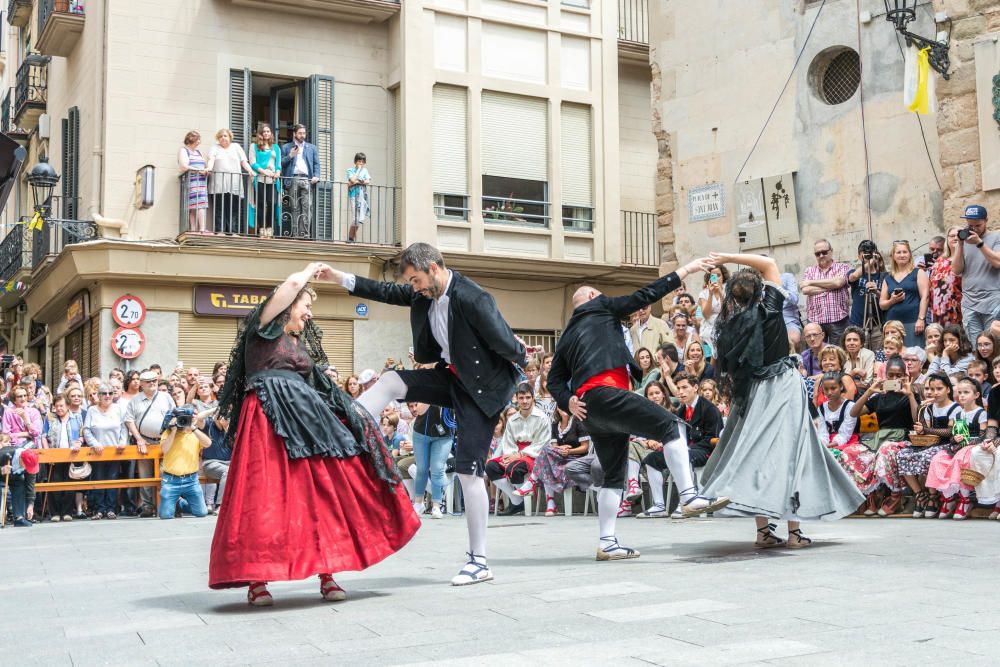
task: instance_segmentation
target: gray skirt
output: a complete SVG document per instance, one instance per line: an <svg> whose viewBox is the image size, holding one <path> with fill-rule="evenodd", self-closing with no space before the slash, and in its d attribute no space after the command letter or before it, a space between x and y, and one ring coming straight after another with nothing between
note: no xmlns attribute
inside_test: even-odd
<svg viewBox="0 0 1000 667"><path fill-rule="evenodd" d="M797 518L834 520L853 513L865 499L826 446L822 444L809 412L805 385L797 370L789 368L773 377L756 381L751 388L747 406L741 416L731 415L716 447L704 470L702 494L709 497L728 496L731 504L718 514L724 516L766 516L777 520L794 514Z"/></svg>

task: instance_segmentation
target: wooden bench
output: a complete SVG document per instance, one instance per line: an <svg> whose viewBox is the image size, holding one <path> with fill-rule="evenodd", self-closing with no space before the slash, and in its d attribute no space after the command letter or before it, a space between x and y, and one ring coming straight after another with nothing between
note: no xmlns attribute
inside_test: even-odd
<svg viewBox="0 0 1000 667"><path fill-rule="evenodd" d="M151 460L153 464L153 472L152 477L129 479L101 480L71 480L63 482L35 482L35 493L40 493L105 489L156 487L158 492L154 494L154 504L158 505L159 497L161 450L159 445L149 445L145 454L139 452L139 448L134 445L128 445L120 452L116 447L105 447L99 455L92 447L82 447L76 451L64 448L37 449L39 464L65 464L85 462L90 463L109 463L136 460Z"/></svg>

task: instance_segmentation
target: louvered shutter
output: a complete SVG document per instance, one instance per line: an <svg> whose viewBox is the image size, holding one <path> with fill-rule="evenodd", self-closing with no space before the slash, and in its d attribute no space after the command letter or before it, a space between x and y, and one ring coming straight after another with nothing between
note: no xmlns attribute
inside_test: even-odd
<svg viewBox="0 0 1000 667"><path fill-rule="evenodd" d="M467 90L463 88L435 84L433 92L432 137L432 174L434 193L464 195L468 195L467 138Z"/></svg>
<svg viewBox="0 0 1000 667"><path fill-rule="evenodd" d="M402 194L403 176L403 131L402 108L400 96L400 90L398 87L391 91L391 98L393 106L394 151L393 180L395 187L393 191L393 239L394 243L400 243L402 238L401 229Z"/></svg>
<svg viewBox="0 0 1000 667"><path fill-rule="evenodd" d="M80 120L78 107L70 107L67 118L62 120L62 168L63 172L61 181L62 185L62 208L61 215L64 219L77 220L79 212L78 206L79 200L79 142Z"/></svg>
<svg viewBox="0 0 1000 667"><path fill-rule="evenodd" d="M251 74L250 69L230 70L230 82L229 86L230 102L230 128L236 142L248 152L250 139L251 113L251 97L252 93Z"/></svg>
<svg viewBox="0 0 1000 667"><path fill-rule="evenodd" d="M561 139L562 201L563 205L593 208L593 133L591 111L589 106L573 104L562 104L561 117Z"/></svg>
<svg viewBox="0 0 1000 667"><path fill-rule="evenodd" d="M87 357L87 362L89 365L89 374L83 377L103 376L100 366L102 338L100 328L100 320L99 315L94 315L88 322L84 331L84 335L89 335L89 347Z"/></svg>
<svg viewBox="0 0 1000 667"><path fill-rule="evenodd" d="M540 181L548 181L547 155L548 139L547 100L489 91L484 91L482 98L482 169L484 175Z"/></svg>
<svg viewBox="0 0 1000 667"><path fill-rule="evenodd" d="M338 175L334 173L334 77L322 75L312 75L309 79L308 94L310 109L308 128L310 140L316 145L320 167L320 181L317 185L315 215L315 238L329 240L334 238L334 182Z"/></svg>

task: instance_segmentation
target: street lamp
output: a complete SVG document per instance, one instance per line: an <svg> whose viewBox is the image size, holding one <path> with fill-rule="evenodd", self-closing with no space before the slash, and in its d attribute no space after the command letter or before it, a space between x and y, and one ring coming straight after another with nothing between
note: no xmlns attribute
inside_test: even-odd
<svg viewBox="0 0 1000 667"><path fill-rule="evenodd" d="M930 66L942 75L945 80L950 78L948 71L950 64L949 51L950 29L951 20L949 19L948 37L942 42L923 37L908 31L907 27L909 23L916 19L918 0L884 0L886 12L886 20L894 25L897 32L904 36L907 46L916 44L919 49L930 48L928 59Z"/></svg>
<svg viewBox="0 0 1000 667"><path fill-rule="evenodd" d="M48 158L43 156L38 163L32 169L28 175L27 180L32 190L32 194L35 204L34 208L44 218L50 213L49 208L53 191L60 178L52 166L48 164Z"/></svg>

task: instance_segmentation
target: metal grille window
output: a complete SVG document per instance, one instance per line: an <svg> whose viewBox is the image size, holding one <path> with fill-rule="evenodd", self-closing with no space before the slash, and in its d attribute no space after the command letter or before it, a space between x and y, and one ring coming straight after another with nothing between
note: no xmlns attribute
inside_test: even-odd
<svg viewBox="0 0 1000 667"><path fill-rule="evenodd" d="M809 68L809 82L814 94L823 102L829 105L836 105L844 103L853 97L861 82L861 64L859 54L849 47L837 46L826 49L817 55Z"/></svg>

